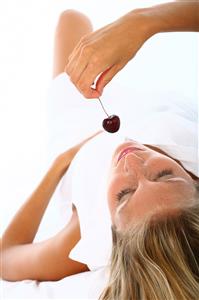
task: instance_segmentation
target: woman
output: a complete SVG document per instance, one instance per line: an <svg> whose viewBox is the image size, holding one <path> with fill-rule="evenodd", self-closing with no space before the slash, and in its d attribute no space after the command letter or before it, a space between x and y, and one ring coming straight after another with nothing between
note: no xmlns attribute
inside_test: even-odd
<svg viewBox="0 0 199 300"><path fill-rule="evenodd" d="M38 243L32 243L46 208L56 187L67 170L73 174L73 186L84 179L84 183L89 182L90 190L92 186L87 178L86 167L97 162L99 167L94 169L101 172L101 161L95 157L86 162L84 154L95 145L99 146L105 143L108 153L100 148L100 152L107 161L112 157L107 186L107 196L111 219L113 243L110 268L110 278L107 287L101 295L101 299L197 299L199 292L199 207L197 158L194 151L194 146L168 144L163 147L163 142L159 143L154 136L142 136L138 128L133 137L140 142L129 139L125 141L118 136L110 141L110 135L100 131L68 150L57 156L49 170L37 188L17 213L3 235L2 240L2 254L3 278L11 281L27 279L46 280L58 280L72 274L83 272L95 267L95 259L89 264L86 259L80 257L79 250L86 248L81 243L92 237L93 231L88 232L89 225L94 224L97 210L100 217L102 212L106 213L100 202L96 202L88 197L89 204L86 204L86 196L80 201L74 197L70 222L55 236L45 241ZM120 67L110 68L115 62L107 63L104 57L105 71L96 83L96 90L90 88L98 73L104 70L96 70L96 74L88 72L81 76L83 69L86 73L85 62L81 66L81 62L85 57L81 51L82 42L78 45L78 41L84 36L83 40L91 38L94 44L96 35L110 33L114 39L115 33L111 33L111 29L129 28L129 20L140 23L140 33L148 27L149 33L139 37L136 50L128 49L128 54L120 68L130 59L148 37L158 31L158 22L163 16L169 20L168 25L164 30L198 30L198 22L189 17L188 10L194 17L197 3L172 3L147 9L134 11L112 24L108 30L103 29L95 33L91 33L92 29L91 23L84 15L70 10L63 13L60 18L55 37L54 77L60 74L65 68L73 81L87 97L98 97L102 92L104 86ZM100 230L104 225L104 219L98 221L98 231L93 234L98 237L94 242L101 241ZM86 223L84 205L93 208L88 212L94 215L90 217L91 223ZM178 121L187 119L186 125L190 124L190 132L193 133L191 120L181 115ZM100 193L100 184L105 184L106 178L99 177L99 195ZM145 26L149 19L157 31L152 31L150 26ZM85 164L83 173L77 168L83 160ZM164 140L168 141L172 132L168 130L168 134L164 135ZM78 101L71 96L74 107ZM106 223L103 234L110 229ZM108 54L109 44L103 51ZM107 257L102 256L100 261L106 261ZM175 22L180 20L179 26L174 26ZM182 131L188 137L185 126ZM78 187L72 195L77 195ZM132 137L129 128L128 137ZM164 29L160 25L159 32ZM98 252L104 252L101 247ZM185 17L181 20L182 12ZM63 180L62 191L65 183ZM87 172L92 176L93 172ZM89 255L85 252L84 257ZM161 119L166 117L161 115ZM88 192L88 187L84 187ZM105 76L109 73L110 77Z"/></svg>

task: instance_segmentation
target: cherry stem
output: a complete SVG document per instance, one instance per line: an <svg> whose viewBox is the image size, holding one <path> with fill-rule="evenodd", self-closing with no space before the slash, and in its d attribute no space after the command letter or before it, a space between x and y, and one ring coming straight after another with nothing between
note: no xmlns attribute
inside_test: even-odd
<svg viewBox="0 0 199 300"><path fill-rule="evenodd" d="M109 116L104 107L99 97L98 99L106 115L109 117Z"/></svg>

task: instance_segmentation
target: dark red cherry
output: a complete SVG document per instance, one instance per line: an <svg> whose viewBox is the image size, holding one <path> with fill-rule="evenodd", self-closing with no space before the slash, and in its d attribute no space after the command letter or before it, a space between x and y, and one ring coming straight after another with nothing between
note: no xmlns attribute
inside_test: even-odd
<svg viewBox="0 0 199 300"><path fill-rule="evenodd" d="M114 133L118 131L120 127L120 120L118 116L116 115L112 115L108 117L109 118L104 119L102 125L105 130L111 133Z"/></svg>

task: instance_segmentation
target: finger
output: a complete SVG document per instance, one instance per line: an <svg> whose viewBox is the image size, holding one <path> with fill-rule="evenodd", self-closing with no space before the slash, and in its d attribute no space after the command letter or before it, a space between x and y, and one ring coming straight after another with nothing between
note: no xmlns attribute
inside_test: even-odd
<svg viewBox="0 0 199 300"><path fill-rule="evenodd" d="M89 63L83 71L77 83L75 81L75 84L79 91L87 98L92 99L90 98L95 98L101 96L101 94L98 89L97 90L95 85L93 88L93 84L96 80L98 76L108 68L107 64L106 66L102 65L101 60L92 57Z"/></svg>
<svg viewBox="0 0 199 300"><path fill-rule="evenodd" d="M122 69L122 66L116 65L112 65L114 66L110 67L105 71L101 74L96 83L96 89L101 95L103 92L104 87L112 80L112 79L118 72L118 71Z"/></svg>
<svg viewBox="0 0 199 300"><path fill-rule="evenodd" d="M81 148L79 147L81 147L87 142L92 139L96 136L103 132L104 132L104 130L100 130L95 133L91 135L85 139L77 145L75 147Z"/></svg>
<svg viewBox="0 0 199 300"><path fill-rule="evenodd" d="M68 58L68 61L66 65L64 70L68 75L70 78L74 70L75 69L80 55L79 52L75 52L71 57L72 58Z"/></svg>
<svg viewBox="0 0 199 300"><path fill-rule="evenodd" d="M86 35L80 39L80 41L73 51L69 57L69 60L67 65L65 69L66 73L70 76L71 81L75 84L79 79L89 60L94 50L91 44L88 43L88 36Z"/></svg>
<svg viewBox="0 0 199 300"><path fill-rule="evenodd" d="M96 136L105 131L101 130L100 130L96 132L85 139L79 143L75 145L70 148L65 152L62 154L67 154L71 161L72 158L73 160L74 155L78 152L83 145Z"/></svg>
<svg viewBox="0 0 199 300"><path fill-rule="evenodd" d="M82 69L82 70L81 74L79 70L78 74L76 71L76 68L80 70L79 64L78 61L76 64L70 67L71 69L70 79L76 87L86 98L90 99L97 98L102 95L95 89L95 80L96 76L95 75L91 77L91 81L87 79L88 84L86 85L82 78L84 78L84 73L83 75L85 69ZM81 77L81 81L80 79Z"/></svg>
<svg viewBox="0 0 199 300"><path fill-rule="evenodd" d="M80 79L77 83L76 86L77 88L84 97L88 99L92 99L100 97L102 95L96 89L95 85L95 81L96 75L94 75L89 78L88 77L86 74L88 72L83 72L81 75Z"/></svg>
<svg viewBox="0 0 199 300"><path fill-rule="evenodd" d="M85 88L86 86L84 82L82 82L81 78L84 78L82 75L86 69L90 58L89 56L85 57L81 52L79 56L79 53L78 53L73 57L73 61L66 67L66 71L69 76L71 81L82 94L87 98L95 98L100 96L98 92L92 87L91 87L94 83L95 76L94 79L90 82L89 80L89 85L87 85L87 88ZM90 77L86 80L88 81ZM80 83L80 87L79 84Z"/></svg>
<svg viewBox="0 0 199 300"><path fill-rule="evenodd" d="M72 53L69 55L67 63L65 67L65 72L70 76L74 68L74 66L75 66L81 52L82 43L81 45L80 41L77 46L73 49Z"/></svg>
<svg viewBox="0 0 199 300"><path fill-rule="evenodd" d="M73 83L77 86L77 83L85 70L88 66L91 66L91 69L96 60L93 54L93 50L92 47L88 46L86 46L78 50L78 54L77 52L76 55L73 56L71 64L70 78ZM73 66L73 70L72 68Z"/></svg>
<svg viewBox="0 0 199 300"><path fill-rule="evenodd" d="M102 95L94 88L91 87L86 90L84 91L86 92L82 92L83 96L88 99L95 99L100 97Z"/></svg>
<svg viewBox="0 0 199 300"><path fill-rule="evenodd" d="M82 36L76 45L73 49L73 50L68 57L68 59L69 61L73 59L79 51L85 44L85 36L83 36L83 38Z"/></svg>
<svg viewBox="0 0 199 300"><path fill-rule="evenodd" d="M88 141L101 133L105 131L104 130L100 130L96 132L88 137L84 140L81 142L84 143Z"/></svg>

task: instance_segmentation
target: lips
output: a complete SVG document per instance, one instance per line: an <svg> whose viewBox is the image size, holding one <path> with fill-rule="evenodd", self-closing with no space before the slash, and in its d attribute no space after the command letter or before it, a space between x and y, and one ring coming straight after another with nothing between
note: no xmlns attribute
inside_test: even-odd
<svg viewBox="0 0 199 300"><path fill-rule="evenodd" d="M118 157L118 161L117 161L118 163L120 159L125 156L129 153L137 151L143 150L143 149L136 147L131 146L129 147L128 147L121 151Z"/></svg>

